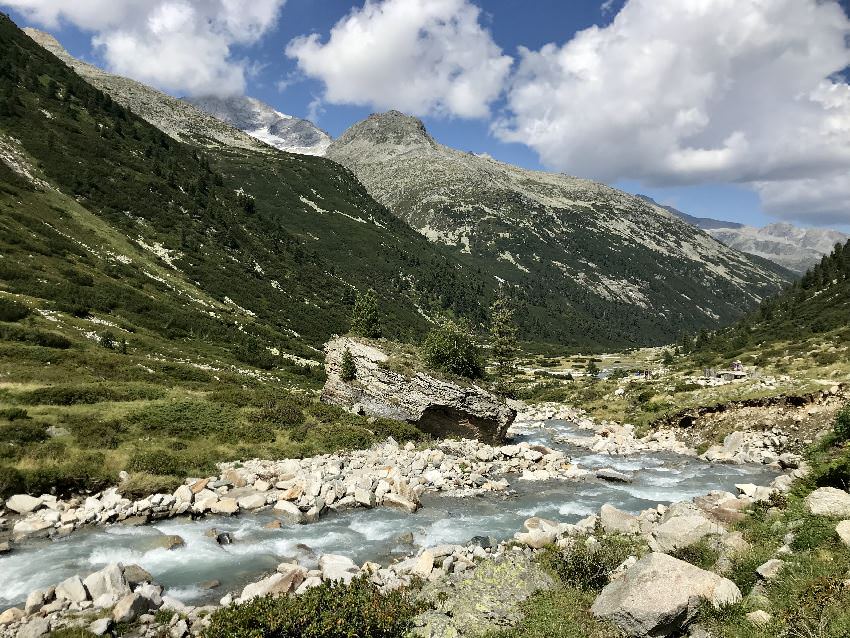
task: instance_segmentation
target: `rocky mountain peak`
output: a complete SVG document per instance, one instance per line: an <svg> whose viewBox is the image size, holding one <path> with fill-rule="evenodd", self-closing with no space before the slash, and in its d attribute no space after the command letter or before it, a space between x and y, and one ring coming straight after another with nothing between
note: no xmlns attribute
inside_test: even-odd
<svg viewBox="0 0 850 638"><path fill-rule="evenodd" d="M23 30L31 39L44 48L61 57L62 54L67 55L67 51L65 49L55 37L50 34L31 27L28 27Z"/></svg>
<svg viewBox="0 0 850 638"><path fill-rule="evenodd" d="M437 147L436 143L427 131L425 125L419 118L407 115L395 110L391 110L384 113L376 113L348 129L333 145L339 147L359 143L366 143L373 146L398 147L402 151L410 150L420 147Z"/></svg>

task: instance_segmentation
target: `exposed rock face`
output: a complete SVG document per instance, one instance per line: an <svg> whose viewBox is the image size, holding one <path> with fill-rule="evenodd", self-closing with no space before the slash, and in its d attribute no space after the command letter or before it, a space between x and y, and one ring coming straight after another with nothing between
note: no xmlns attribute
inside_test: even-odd
<svg viewBox="0 0 850 638"><path fill-rule="evenodd" d="M387 354L375 347L348 337L340 337L325 344L327 381L322 394L322 401L358 413L406 421L416 424L421 429L436 436L457 435L489 441L502 441L517 412L501 402L496 396L473 385L465 386L441 380L421 372L411 376L386 369ZM354 381L346 382L341 379L341 359L346 348L352 353L357 373Z"/></svg>
<svg viewBox="0 0 850 638"><path fill-rule="evenodd" d="M651 553L633 565L619 578L608 584L598 596L591 609L593 615L615 622L628 636L665 636L678 631L692 621L705 600L715 606L737 602L741 599L741 592L732 581L662 553Z"/></svg>

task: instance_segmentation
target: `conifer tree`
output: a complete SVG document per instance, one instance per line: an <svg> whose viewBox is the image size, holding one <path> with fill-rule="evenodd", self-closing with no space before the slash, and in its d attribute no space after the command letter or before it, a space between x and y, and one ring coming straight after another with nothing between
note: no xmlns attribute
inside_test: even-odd
<svg viewBox="0 0 850 638"><path fill-rule="evenodd" d="M496 367L498 376L503 382L508 381L516 374L516 367L515 360L518 349L517 334L514 311L508 299L501 294L493 304L491 308L490 334L492 357Z"/></svg>
<svg viewBox="0 0 850 638"><path fill-rule="evenodd" d="M353 381L356 377L356 365L352 354L349 348L346 347L342 354L341 363L341 379L345 382Z"/></svg>
<svg viewBox="0 0 850 638"><path fill-rule="evenodd" d="M380 338L382 335L382 330L380 322L378 302L377 297L374 290L370 289L363 293L358 293L355 302L351 322L351 331L357 335L369 338Z"/></svg>

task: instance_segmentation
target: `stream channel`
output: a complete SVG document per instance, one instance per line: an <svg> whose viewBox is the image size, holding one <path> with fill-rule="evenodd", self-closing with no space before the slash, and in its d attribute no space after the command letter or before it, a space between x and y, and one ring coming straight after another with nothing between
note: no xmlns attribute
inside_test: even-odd
<svg viewBox="0 0 850 638"><path fill-rule="evenodd" d="M323 553L344 554L360 564L368 560L386 564L409 553L415 548L398 538L412 532L415 545L423 547L446 543L466 544L477 535L503 541L522 529L523 520L535 515L571 524L597 511L605 502L633 513L664 503L686 500L719 489L735 492L735 483L767 484L779 473L765 466L712 464L698 459L672 454L598 455L578 446L554 442L557 435L589 436L569 422L554 420L516 429L513 442L528 441L561 450L583 469L611 468L634 475L632 483L612 483L591 477L575 481L522 482L516 475L507 475L512 493L459 498L432 493L422 496L423 507L413 515L387 508L353 509L326 515L318 523L269 529L264 526L276 517L269 511L232 517L211 516L193 521L184 516L139 527L117 525L80 530L59 541L40 540L19 545L12 553L0 559L0 611L23 602L30 591L57 583L74 574L84 576L110 563L139 564L167 589L165 593L193 606L216 601L228 591L236 591L275 568L283 559L295 557L307 568L315 567L317 557ZM172 551L157 546L157 536L178 534L186 544ZM210 528L234 534L234 543L220 546L206 534ZM200 584L216 579L222 584L214 590L204 589Z"/></svg>

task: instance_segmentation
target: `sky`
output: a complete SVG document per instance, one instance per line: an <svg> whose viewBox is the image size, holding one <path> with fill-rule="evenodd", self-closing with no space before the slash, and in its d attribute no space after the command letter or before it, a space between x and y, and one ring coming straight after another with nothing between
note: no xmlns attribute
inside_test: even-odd
<svg viewBox="0 0 850 638"><path fill-rule="evenodd" d="M438 142L529 168L559 171L608 183L693 214L757 225L778 221L850 229L850 0L326 0L0 0L0 5L20 25L49 30L74 56L155 86L173 95L244 94L259 98L286 113L311 119L335 137L370 113L394 108L421 117Z"/></svg>

